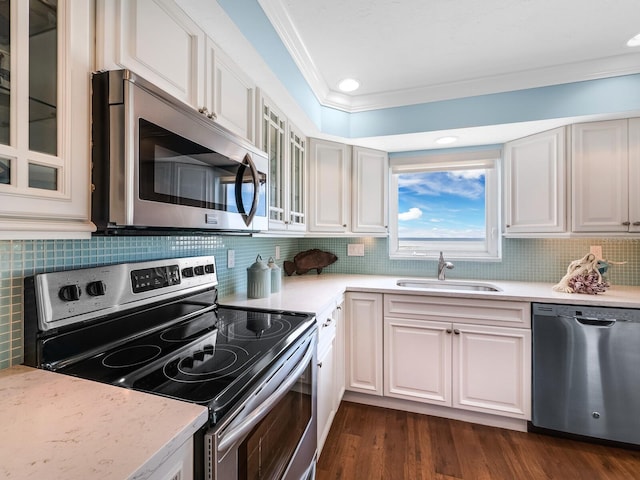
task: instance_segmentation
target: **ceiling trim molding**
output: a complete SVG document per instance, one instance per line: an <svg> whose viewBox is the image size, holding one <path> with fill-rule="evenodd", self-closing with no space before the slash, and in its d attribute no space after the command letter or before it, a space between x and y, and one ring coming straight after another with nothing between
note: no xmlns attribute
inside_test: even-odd
<svg viewBox="0 0 640 480"><path fill-rule="evenodd" d="M285 6L281 0L257 0L278 35L320 103L329 96L330 89L320 72L313 61Z"/></svg>
<svg viewBox="0 0 640 480"><path fill-rule="evenodd" d="M319 99L323 105L353 113L448 100L483 95L585 81L640 73L640 52L590 61L578 62L557 66L473 79L376 94L350 97L349 103L344 103L344 96L334 97L331 92L323 99Z"/></svg>

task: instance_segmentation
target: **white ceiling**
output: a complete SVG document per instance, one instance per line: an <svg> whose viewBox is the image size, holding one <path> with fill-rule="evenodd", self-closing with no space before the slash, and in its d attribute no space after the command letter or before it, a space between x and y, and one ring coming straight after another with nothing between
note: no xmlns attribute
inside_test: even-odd
<svg viewBox="0 0 640 480"><path fill-rule="evenodd" d="M352 112L536 87L640 72L640 47L626 47L626 41L640 32L640 0L433 0L257 0L321 103ZM350 139L350 143L393 151L439 148L433 141L440 136L455 134L461 139L453 147L500 143L572 122L597 119L602 117L587 117L521 123L517 124L372 138ZM360 80L361 88L352 94L338 92L337 83L346 76Z"/></svg>
<svg viewBox="0 0 640 480"><path fill-rule="evenodd" d="M329 0L316 1L295 0L259 0L260 4L322 104L336 106L351 111L459 97L640 72L640 47L628 48L626 41L640 32L640 2L636 0ZM337 83L346 76L360 80L361 88L348 96L337 91Z"/></svg>

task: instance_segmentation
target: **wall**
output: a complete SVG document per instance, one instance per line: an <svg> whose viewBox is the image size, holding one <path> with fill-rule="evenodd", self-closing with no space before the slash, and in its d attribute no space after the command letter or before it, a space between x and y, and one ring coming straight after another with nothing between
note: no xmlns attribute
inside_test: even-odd
<svg viewBox="0 0 640 480"><path fill-rule="evenodd" d="M22 362L22 287L24 277L35 273L132 261L212 254L216 256L221 296L246 290L246 268L253 263L258 252L266 260L275 253L276 244L281 247L281 261L292 258L297 252L313 248L331 251L340 259L326 269L326 273L357 273L436 277L436 261L409 261L389 260L387 240L378 238L311 238L299 239L277 238L256 238L236 236L208 236L204 237L95 237L89 240L0 241L0 370ZM455 269L447 271L448 278L493 279L546 282L554 283L563 276L568 263L588 252L590 245L602 245L604 258L629 263L611 268L610 280L613 285L640 285L640 240L584 239L506 239L503 243L503 262L455 262ZM348 243L365 243L365 257L346 257ZM228 249L235 249L236 267L232 269L225 268Z"/></svg>

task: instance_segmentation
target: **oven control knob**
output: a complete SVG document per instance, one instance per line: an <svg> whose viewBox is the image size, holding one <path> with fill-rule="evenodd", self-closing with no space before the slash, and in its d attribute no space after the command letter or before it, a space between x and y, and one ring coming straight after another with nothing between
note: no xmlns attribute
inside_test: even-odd
<svg viewBox="0 0 640 480"><path fill-rule="evenodd" d="M215 269L214 264L208 264L204 266L205 272L206 273L210 274L215 273Z"/></svg>
<svg viewBox="0 0 640 480"><path fill-rule="evenodd" d="M86 284L86 291L88 295L93 296L104 296L106 291L106 287L103 281L94 281Z"/></svg>
<svg viewBox="0 0 640 480"><path fill-rule="evenodd" d="M60 288L58 295L61 300L66 301L75 301L79 300L81 293L80 287L76 283L71 285L66 285Z"/></svg>
<svg viewBox="0 0 640 480"><path fill-rule="evenodd" d="M205 271L204 270L204 266L196 266L194 269L195 274L199 276L204 275Z"/></svg>
<svg viewBox="0 0 640 480"><path fill-rule="evenodd" d="M196 360L201 361L204 359L205 353L204 351L196 351L195 353L194 351L193 358Z"/></svg>
<svg viewBox="0 0 640 480"><path fill-rule="evenodd" d="M208 345L204 345L203 348L204 353L208 355L212 355L214 352L214 346L210 344L206 344Z"/></svg>
<svg viewBox="0 0 640 480"><path fill-rule="evenodd" d="M182 276L186 278L195 276L194 275L194 271L193 267L187 267L182 270Z"/></svg>
<svg viewBox="0 0 640 480"><path fill-rule="evenodd" d="M193 366L194 361L192 357L185 357L182 361L180 365L182 367L191 369Z"/></svg>

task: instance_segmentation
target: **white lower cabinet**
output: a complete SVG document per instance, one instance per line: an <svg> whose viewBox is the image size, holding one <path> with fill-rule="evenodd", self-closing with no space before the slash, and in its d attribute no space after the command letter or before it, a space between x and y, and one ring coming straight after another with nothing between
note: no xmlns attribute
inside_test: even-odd
<svg viewBox="0 0 640 480"><path fill-rule="evenodd" d="M344 392L344 325L342 312L344 301L342 296L327 310L317 316L319 333L318 337L317 374L317 441L318 455L321 452L327 437Z"/></svg>
<svg viewBox="0 0 640 480"><path fill-rule="evenodd" d="M451 406L451 349L450 324L407 319L384 318L384 395L388 396Z"/></svg>
<svg viewBox="0 0 640 480"><path fill-rule="evenodd" d="M348 292L346 296L346 346L345 350L346 358L346 390L378 395L383 395L382 349L383 328L382 315L383 294L359 292Z"/></svg>
<svg viewBox="0 0 640 480"><path fill-rule="evenodd" d="M454 323L385 318L384 375L384 395L388 396L470 410L528 419L530 414L529 388L530 344L531 338L529 330Z"/></svg>
<svg viewBox="0 0 640 480"><path fill-rule="evenodd" d="M387 295L385 299L384 338L384 395L409 400L523 419L530 419L531 339L526 303L508 302L508 309L501 308L501 302L476 301L472 300L435 298L431 307L429 297L414 297ZM522 328L517 328L476 324L478 318L501 312L522 312ZM422 305L425 319L388 316L389 310L400 310L403 303L405 311L414 309L405 306ZM475 310L475 316L466 323L463 315L455 321L433 321L433 311L440 311L442 317L450 320L455 311ZM496 317L495 323L517 322L517 318L506 315Z"/></svg>
<svg viewBox="0 0 640 480"><path fill-rule="evenodd" d="M453 324L452 347L452 406L456 408L491 413L529 420L531 416L531 333L530 329L521 329L461 324Z"/></svg>

